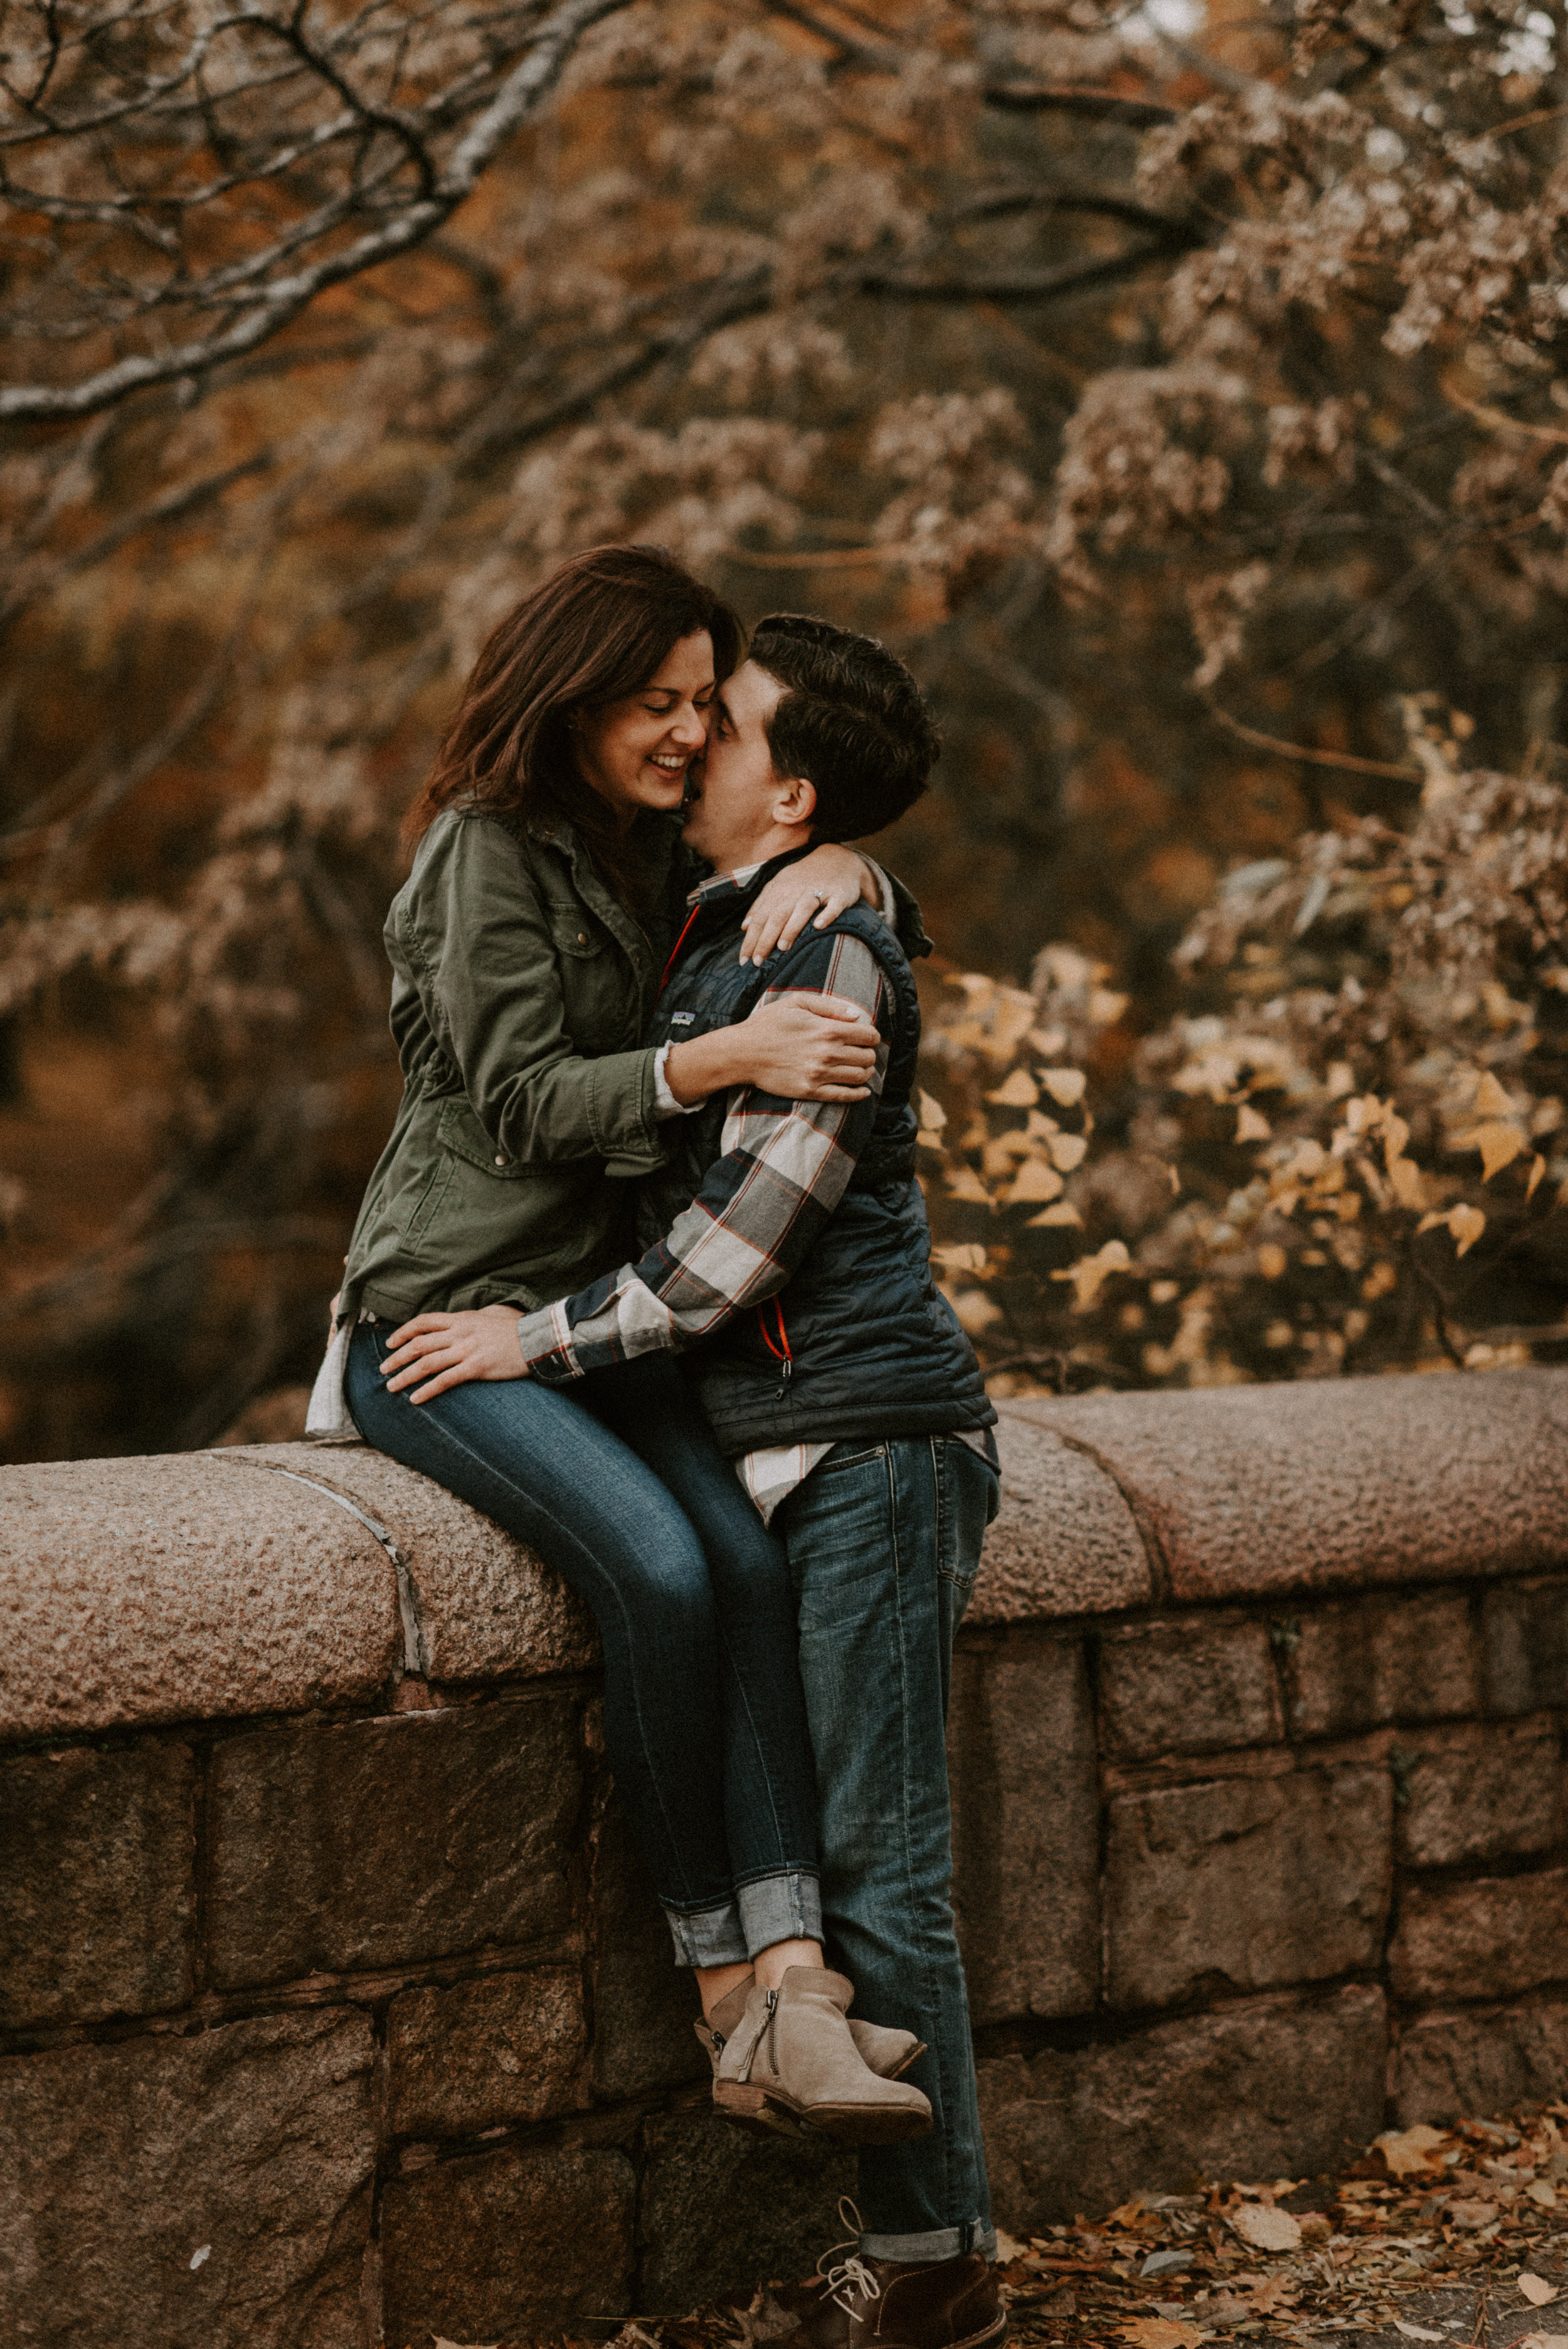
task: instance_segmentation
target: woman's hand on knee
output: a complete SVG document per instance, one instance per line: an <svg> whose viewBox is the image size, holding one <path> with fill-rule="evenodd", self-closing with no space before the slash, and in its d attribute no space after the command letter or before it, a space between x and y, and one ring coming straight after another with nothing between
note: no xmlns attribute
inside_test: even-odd
<svg viewBox="0 0 1568 2349"><path fill-rule="evenodd" d="M389 1392L399 1392L421 1381L409 1399L418 1405L455 1386L471 1381L506 1381L529 1375L520 1350L518 1330L520 1309L502 1305L452 1313L427 1313L414 1318L392 1333L382 1364Z"/></svg>

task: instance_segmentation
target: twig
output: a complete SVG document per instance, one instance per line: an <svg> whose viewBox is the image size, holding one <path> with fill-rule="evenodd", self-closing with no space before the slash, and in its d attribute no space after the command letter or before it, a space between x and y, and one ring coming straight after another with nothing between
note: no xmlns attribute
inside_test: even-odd
<svg viewBox="0 0 1568 2349"><path fill-rule="evenodd" d="M1249 744L1308 764L1401 780L1422 781L1422 771L1418 767L1367 760L1352 754L1322 751L1296 744L1250 727L1220 707L1207 689L1200 689L1200 695L1211 715L1224 728Z"/></svg>

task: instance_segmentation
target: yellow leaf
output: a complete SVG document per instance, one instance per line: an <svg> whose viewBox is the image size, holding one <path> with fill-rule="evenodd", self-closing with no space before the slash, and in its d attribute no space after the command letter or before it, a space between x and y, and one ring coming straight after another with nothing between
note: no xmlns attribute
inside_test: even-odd
<svg viewBox="0 0 1568 2349"><path fill-rule="evenodd" d="M1395 1156L1389 1160L1387 1170L1390 1183L1400 1206L1411 1211L1421 1211L1425 1203L1425 1191L1420 1172L1413 1161L1404 1156Z"/></svg>
<svg viewBox="0 0 1568 2349"><path fill-rule="evenodd" d="M1081 1099L1086 1088L1087 1079L1083 1071L1068 1068L1041 1068L1037 1073L1041 1082L1051 1098L1061 1106L1072 1106Z"/></svg>
<svg viewBox="0 0 1568 2349"><path fill-rule="evenodd" d="M1456 1150L1479 1150L1482 1159L1482 1180L1488 1180L1513 1160L1526 1146L1525 1138L1518 1126L1491 1121L1452 1137L1449 1147Z"/></svg>
<svg viewBox="0 0 1568 2349"><path fill-rule="evenodd" d="M1381 1124L1386 1165L1391 1170L1394 1162L1403 1152L1409 1137L1409 1127L1407 1122L1398 1116L1390 1109L1383 1114Z"/></svg>
<svg viewBox="0 0 1568 2349"><path fill-rule="evenodd" d="M971 1337L980 1337L989 1325L1001 1318L1001 1310L988 1296L977 1288L959 1292L952 1299L954 1311L965 1331Z"/></svg>
<svg viewBox="0 0 1568 2349"><path fill-rule="evenodd" d="M1449 1210L1447 1221L1457 1244L1457 1255L1462 1257L1484 1231L1487 1218L1481 1211L1469 1205L1461 1204Z"/></svg>
<svg viewBox="0 0 1568 2349"><path fill-rule="evenodd" d="M1514 1105L1508 1092L1491 1071L1487 1071L1480 1073L1475 1095L1470 1105L1471 1114L1484 1120L1511 1116L1514 1112Z"/></svg>
<svg viewBox="0 0 1568 2349"><path fill-rule="evenodd" d="M1113 1272L1130 1268L1130 1257L1125 1244L1119 1240L1111 1240L1104 1244L1095 1256L1080 1259L1068 1269L1052 1273L1052 1279L1071 1279L1075 1286L1075 1309L1080 1311L1086 1310L1093 1304L1105 1279Z"/></svg>
<svg viewBox="0 0 1568 2349"><path fill-rule="evenodd" d="M1013 1137L1006 1135L987 1141L982 1152L981 1171L985 1175L995 1178L1005 1177L1010 1173L1014 1158L1018 1154L1012 1146Z"/></svg>
<svg viewBox="0 0 1568 2349"><path fill-rule="evenodd" d="M1065 1226L1081 1226L1082 1219L1077 1209L1064 1200L1045 1208L1040 1214L1028 1219L1029 1227Z"/></svg>
<svg viewBox="0 0 1568 2349"><path fill-rule="evenodd" d="M1084 1136L1063 1133L1059 1133L1051 1137L1048 1145L1051 1159L1056 1167L1064 1173L1071 1171L1080 1164L1087 1153L1088 1143Z"/></svg>
<svg viewBox="0 0 1568 2349"><path fill-rule="evenodd" d="M1012 1071L1003 1084L985 1096L989 1102L1000 1107L1031 1108L1038 1100L1038 1088L1025 1070L1018 1068Z"/></svg>
<svg viewBox="0 0 1568 2349"><path fill-rule="evenodd" d="M1243 1103L1239 1110L1237 1124L1233 1139L1237 1143L1265 1140L1272 1136L1272 1127L1266 1117L1248 1104Z"/></svg>
<svg viewBox="0 0 1568 2349"><path fill-rule="evenodd" d="M1057 1122L1038 1109L1030 1109L1025 1132L1027 1138L1044 1140L1061 1130Z"/></svg>
<svg viewBox="0 0 1568 2349"><path fill-rule="evenodd" d="M1528 1202L1544 1174L1545 1170L1545 1162L1542 1156L1538 1153L1533 1155L1527 1184L1525 1197Z"/></svg>
<svg viewBox="0 0 1568 2349"><path fill-rule="evenodd" d="M954 1198L988 1206L992 1205L990 1195L975 1172L965 1165L952 1170L948 1184L948 1195Z"/></svg>
<svg viewBox="0 0 1568 2349"><path fill-rule="evenodd" d="M919 1125L923 1131L939 1132L947 1123L947 1113L942 1103L922 1089L918 1095Z"/></svg>
<svg viewBox="0 0 1568 2349"><path fill-rule="evenodd" d="M1259 1247L1257 1253L1258 1268L1264 1278L1273 1280L1278 1278L1285 1270L1288 1261L1286 1251L1276 1243L1266 1243Z"/></svg>
<svg viewBox="0 0 1568 2349"><path fill-rule="evenodd" d="M1129 996L1097 988L1090 994L1088 1009L1090 1021L1097 1026L1112 1024L1120 1019L1130 1001Z"/></svg>
<svg viewBox="0 0 1568 2349"><path fill-rule="evenodd" d="M1057 1199L1063 1189L1061 1175L1042 1157L1032 1156L1022 1161L1012 1186L1003 1196L1003 1204L1012 1206Z"/></svg>
<svg viewBox="0 0 1568 2349"><path fill-rule="evenodd" d="M948 1245L932 1249L933 1257L944 1270L982 1272L986 1268L988 1252L983 1244L971 1243Z"/></svg>
<svg viewBox="0 0 1568 2349"><path fill-rule="evenodd" d="M1061 1052L1067 1046L1067 1032L1059 1028L1047 1030L1031 1028L1027 1032L1027 1040L1035 1050L1048 1059Z"/></svg>

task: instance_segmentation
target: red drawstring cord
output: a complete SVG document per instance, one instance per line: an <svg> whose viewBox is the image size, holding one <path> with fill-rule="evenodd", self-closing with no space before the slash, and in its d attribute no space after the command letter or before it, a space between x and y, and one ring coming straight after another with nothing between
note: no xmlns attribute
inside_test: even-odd
<svg viewBox="0 0 1568 2349"><path fill-rule="evenodd" d="M760 1330L770 1354L788 1368L792 1368L792 1354L779 1299L775 1297L756 1307ZM775 1345L768 1329L765 1317L767 1305L769 1301L772 1305L778 1327L779 1344Z"/></svg>
<svg viewBox="0 0 1568 2349"><path fill-rule="evenodd" d="M659 991L660 996L667 984L686 936L701 910L699 905L692 909L666 963L660 981Z"/></svg>

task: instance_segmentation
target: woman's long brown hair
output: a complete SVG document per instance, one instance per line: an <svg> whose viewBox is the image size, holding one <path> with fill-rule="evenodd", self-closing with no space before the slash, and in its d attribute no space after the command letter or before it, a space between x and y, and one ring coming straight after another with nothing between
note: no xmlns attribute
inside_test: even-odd
<svg viewBox="0 0 1568 2349"><path fill-rule="evenodd" d="M404 821L404 840L412 848L443 808L458 805L508 816L560 813L578 828L610 888L634 916L645 908L645 892L634 831L621 828L610 805L581 775L567 731L572 714L633 695L647 685L678 641L703 631L712 638L717 677L722 680L738 665L744 639L739 621L720 598L660 547L611 543L572 557L500 623L483 647L427 783Z"/></svg>

